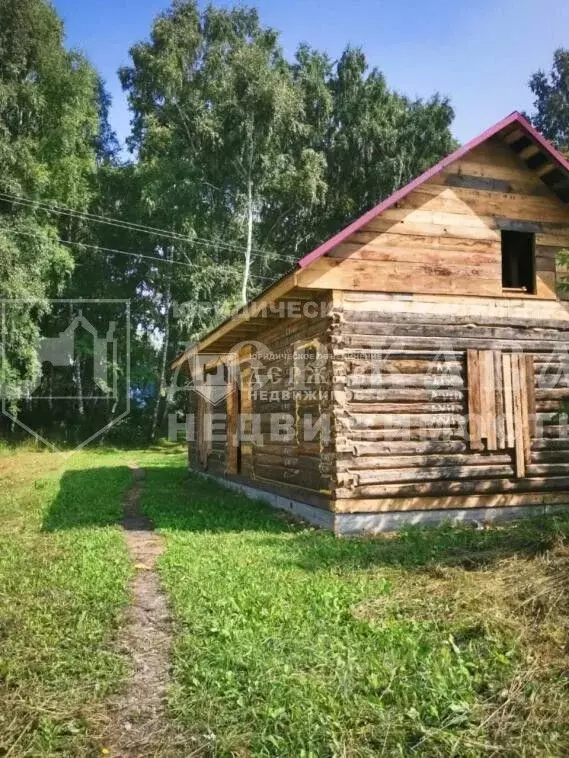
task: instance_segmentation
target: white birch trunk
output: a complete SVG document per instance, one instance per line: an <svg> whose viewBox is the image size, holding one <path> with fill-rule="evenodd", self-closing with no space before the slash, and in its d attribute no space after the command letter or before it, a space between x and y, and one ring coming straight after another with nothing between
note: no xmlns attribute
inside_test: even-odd
<svg viewBox="0 0 569 758"><path fill-rule="evenodd" d="M169 344L170 326L171 294L172 266L170 262L170 269L167 274L166 291L164 301L165 312L164 319L164 331L162 352L159 382L157 395L153 413L151 431L151 440L155 441L158 425L160 404L162 398L165 394L167 359L168 348ZM171 262L173 259L173 249L171 249L169 259Z"/></svg>
<svg viewBox="0 0 569 758"><path fill-rule="evenodd" d="M243 278L242 293L242 301L245 306L248 302L247 297L248 282L250 270L252 247L253 223L253 203L252 182L249 178L247 185L247 237L245 259L245 266Z"/></svg>

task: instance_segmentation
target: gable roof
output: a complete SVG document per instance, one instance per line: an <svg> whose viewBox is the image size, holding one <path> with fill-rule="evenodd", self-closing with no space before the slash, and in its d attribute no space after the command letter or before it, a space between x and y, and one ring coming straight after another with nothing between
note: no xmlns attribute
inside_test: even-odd
<svg viewBox="0 0 569 758"><path fill-rule="evenodd" d="M523 135L511 145L516 152L520 152L529 144L536 143L543 158L542 165L553 162L552 173L557 169L561 171L564 180L569 182L569 163L560 152L535 129L524 116L515 110L514 112L453 152L432 167L358 218L298 261L298 267L304 268L329 252L382 213L396 204L413 191L490 138L501 132L513 133L519 128ZM557 195L565 202L569 202L569 185L567 191ZM515 146L519 142L519 151Z"/></svg>
<svg viewBox="0 0 569 758"><path fill-rule="evenodd" d="M198 350L204 341L210 342L214 335L226 329L232 321L246 320L246 315L255 304L270 300L273 293L280 293L290 277L325 255L376 217L402 200L413 191L490 138L499 134L507 140L511 149L522 158L530 170L539 170L540 177L562 202L569 204L569 163L559 151L535 129L523 115L515 111L441 160L435 165L368 211L299 260L289 271L235 313L205 335L175 360L172 366L177 368L191 352ZM531 150L531 156L527 157L526 148L533 145L537 150Z"/></svg>

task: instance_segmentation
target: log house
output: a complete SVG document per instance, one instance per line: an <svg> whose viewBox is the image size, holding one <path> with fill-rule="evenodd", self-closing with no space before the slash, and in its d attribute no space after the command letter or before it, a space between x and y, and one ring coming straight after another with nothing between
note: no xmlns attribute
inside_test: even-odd
<svg viewBox="0 0 569 758"><path fill-rule="evenodd" d="M543 512L569 504L569 425L564 403L569 399L569 312L558 292L557 254L569 246L569 163L517 111L463 146L300 260L292 271L182 354L172 366L189 368L196 388L189 393L193 427L189 450L190 467L343 535L439 521L483 521Z"/></svg>

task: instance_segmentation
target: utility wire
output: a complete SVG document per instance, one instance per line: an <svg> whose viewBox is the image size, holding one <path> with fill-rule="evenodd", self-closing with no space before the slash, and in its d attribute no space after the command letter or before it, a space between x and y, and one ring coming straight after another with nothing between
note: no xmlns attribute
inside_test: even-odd
<svg viewBox="0 0 569 758"><path fill-rule="evenodd" d="M191 237L174 231L123 220L108 216L81 211L66 206L40 201L21 195L5 192L0 192L0 198L18 205L29 207L36 207L59 214L138 232L174 239L199 246L218 247L243 253L243 247L223 241L208 240L200 237ZM278 258L292 263L296 261L293 256L283 256L270 253L259 248L252 248L253 252L260 253L251 257L260 258L267 256Z"/></svg>
<svg viewBox="0 0 569 758"><path fill-rule="evenodd" d="M174 265L180 265L185 267L203 269L202 265L186 262L161 258L155 256L112 248L109 248L97 245L59 238L56 237L57 242L67 245L76 246L101 252L105 252L113 254L120 254L128 256L150 260L162 263L166 263ZM9 233L25 236L41 240L46 238L34 233L18 230L5 226L0 226L0 228ZM269 277L263 277L256 275L252 275L251 278L255 278L262 279L266 281L274 281ZM216 263L216 267L227 272L222 264Z"/></svg>

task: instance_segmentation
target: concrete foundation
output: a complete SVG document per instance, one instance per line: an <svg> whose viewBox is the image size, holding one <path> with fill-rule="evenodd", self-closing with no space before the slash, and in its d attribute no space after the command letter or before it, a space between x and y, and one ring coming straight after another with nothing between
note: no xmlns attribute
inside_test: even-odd
<svg viewBox="0 0 569 758"><path fill-rule="evenodd" d="M456 525L465 524L480 524L563 513L569 511L569 504L538 505L411 511L399 511L368 513L336 513L247 484L190 469L193 473L213 481L226 488L243 493L252 500L258 500L296 516L316 526L334 531L337 536L345 537L394 531L409 526L435 526L446 521Z"/></svg>

